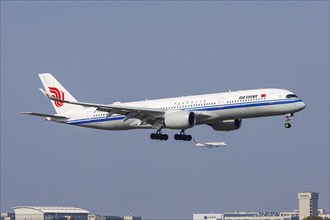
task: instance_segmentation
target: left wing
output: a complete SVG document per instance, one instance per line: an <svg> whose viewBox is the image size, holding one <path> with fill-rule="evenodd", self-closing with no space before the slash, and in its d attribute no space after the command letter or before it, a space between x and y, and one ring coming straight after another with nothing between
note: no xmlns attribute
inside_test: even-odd
<svg viewBox="0 0 330 220"><path fill-rule="evenodd" d="M107 117L109 117L114 114L126 115L123 121L129 120L127 119L133 118L140 119L140 123L141 125L144 121L145 122L152 125L158 124L156 120L163 118L165 114L163 110L152 108L136 107L128 106L114 105L110 104L108 105L92 103L78 102L58 99L49 94L48 94L45 90L41 89L40 90L45 96L54 101L70 104L74 105L78 105L86 107L94 107L99 111L107 112L108 113Z"/></svg>
<svg viewBox="0 0 330 220"><path fill-rule="evenodd" d="M54 101L59 102L75 105L78 105L86 107L95 107L99 111L108 112L107 118L114 114L125 115L123 122L131 118L135 118L141 120L137 126L141 125L143 123L147 123L158 129L163 126L162 120L166 114L164 110L153 108L138 107L107 104L108 105L101 104L72 101L59 99L51 95L44 90L40 88L40 90L45 96ZM212 117L205 112L195 112L197 122Z"/></svg>

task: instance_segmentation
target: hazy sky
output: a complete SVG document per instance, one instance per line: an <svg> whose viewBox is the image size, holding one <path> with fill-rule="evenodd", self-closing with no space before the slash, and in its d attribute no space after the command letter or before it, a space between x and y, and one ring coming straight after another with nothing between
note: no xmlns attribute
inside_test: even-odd
<svg viewBox="0 0 330 220"><path fill-rule="evenodd" d="M256 211L292 211L298 207L297 193L304 190L320 192L319 206L329 211L329 1L206 1L183 1L179 2L169 1L112 1L1 1L1 211L9 212L13 206L26 205L73 206L84 208L94 213L117 215L136 214L148 219L183 218L192 218L193 212ZM191 143L174 141L175 131L167 130L171 140L165 142L149 140L150 130L118 131L102 131L47 122L42 119L19 114L23 111L54 113L51 103L37 90L42 86L37 75L41 72L50 72L80 101L102 103L118 102L255 88L272 87L290 89L306 102L307 108L293 117L291 129L284 129L284 117L273 117L243 120L241 129L233 132L218 132L207 126L200 126L187 131L200 141L226 141L228 148L208 150L196 148Z"/></svg>

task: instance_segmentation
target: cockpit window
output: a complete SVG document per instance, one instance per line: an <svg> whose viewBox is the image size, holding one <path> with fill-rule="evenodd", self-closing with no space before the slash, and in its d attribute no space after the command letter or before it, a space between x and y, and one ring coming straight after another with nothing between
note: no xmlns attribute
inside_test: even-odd
<svg viewBox="0 0 330 220"><path fill-rule="evenodd" d="M298 96L294 94L289 94L285 97L288 98L298 98Z"/></svg>

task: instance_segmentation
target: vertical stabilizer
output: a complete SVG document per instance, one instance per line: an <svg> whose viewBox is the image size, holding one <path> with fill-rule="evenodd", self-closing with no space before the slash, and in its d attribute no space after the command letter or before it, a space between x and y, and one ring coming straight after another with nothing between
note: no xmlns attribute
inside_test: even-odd
<svg viewBox="0 0 330 220"><path fill-rule="evenodd" d="M50 73L42 73L38 75L43 85L45 90L54 97L58 99L72 101L77 101ZM75 105L71 105L69 104L56 101L51 101L52 104L57 114L62 113L63 113L71 110L83 108L82 106Z"/></svg>
<svg viewBox="0 0 330 220"><path fill-rule="evenodd" d="M194 144L199 144L199 143L194 137L193 140Z"/></svg>

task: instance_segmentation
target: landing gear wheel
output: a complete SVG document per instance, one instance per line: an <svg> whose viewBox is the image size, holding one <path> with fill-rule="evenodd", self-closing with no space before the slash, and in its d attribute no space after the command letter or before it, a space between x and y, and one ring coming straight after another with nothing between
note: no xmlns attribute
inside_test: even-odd
<svg viewBox="0 0 330 220"><path fill-rule="evenodd" d="M192 136L190 135L186 135L184 130L183 130L179 133L181 134L175 134L174 137L175 140L190 141L192 140Z"/></svg>
<svg viewBox="0 0 330 220"><path fill-rule="evenodd" d="M167 134L164 135L164 140L168 140L168 138L169 138Z"/></svg>
<svg viewBox="0 0 330 220"><path fill-rule="evenodd" d="M162 134L161 129L159 129L156 133L152 133L150 136L151 139L154 140L166 140L164 141L168 140L168 135L166 134Z"/></svg>
<svg viewBox="0 0 330 220"><path fill-rule="evenodd" d="M292 113L287 113L289 114L285 114L286 122L284 125L285 128L291 128L291 122L290 124L291 116L292 118L294 114Z"/></svg>
<svg viewBox="0 0 330 220"><path fill-rule="evenodd" d="M285 128L291 128L291 124L289 123L285 123L284 127L285 125Z"/></svg>

